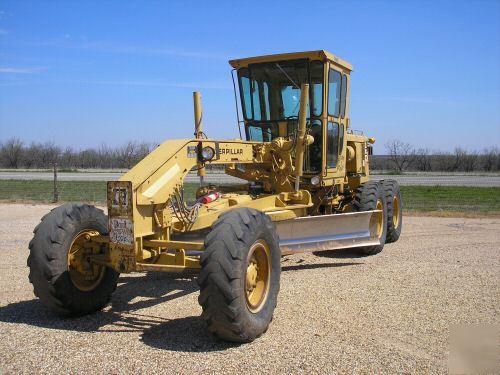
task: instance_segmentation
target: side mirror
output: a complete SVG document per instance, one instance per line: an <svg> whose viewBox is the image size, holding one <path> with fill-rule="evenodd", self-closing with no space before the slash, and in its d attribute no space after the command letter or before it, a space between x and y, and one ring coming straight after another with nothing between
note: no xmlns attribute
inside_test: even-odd
<svg viewBox="0 0 500 375"><path fill-rule="evenodd" d="M370 146L367 146L368 155L370 156L373 155L373 146L369 145Z"/></svg>

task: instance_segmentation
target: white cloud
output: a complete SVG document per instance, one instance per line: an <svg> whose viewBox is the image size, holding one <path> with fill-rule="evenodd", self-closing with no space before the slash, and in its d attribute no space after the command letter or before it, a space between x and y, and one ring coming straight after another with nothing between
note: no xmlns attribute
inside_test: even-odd
<svg viewBox="0 0 500 375"><path fill-rule="evenodd" d="M170 48L129 45L101 42L92 42L88 43L80 44L79 48L92 50L101 52L105 52L121 54L146 55L172 56L189 58L206 59L227 59L227 56L218 53L214 53L199 51L189 51Z"/></svg>
<svg viewBox="0 0 500 375"><path fill-rule="evenodd" d="M0 74L32 74L44 71L48 69L47 67L34 67L30 68L10 67L0 67Z"/></svg>
<svg viewBox="0 0 500 375"><path fill-rule="evenodd" d="M144 46L102 41L89 41L86 35L81 36L79 42L69 34L65 34L60 37L55 39L48 39L38 42L29 44L41 47L62 48L66 48L84 50L105 53L121 54L147 56L167 56L183 58L200 59L227 60L229 56L220 52L192 51L160 46Z"/></svg>

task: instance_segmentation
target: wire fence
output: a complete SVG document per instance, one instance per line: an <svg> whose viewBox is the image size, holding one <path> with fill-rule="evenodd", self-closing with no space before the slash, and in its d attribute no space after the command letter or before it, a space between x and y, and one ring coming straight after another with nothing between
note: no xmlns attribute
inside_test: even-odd
<svg viewBox="0 0 500 375"><path fill-rule="evenodd" d="M57 181L56 195L54 192L54 185L53 181L41 180L0 180L0 200L7 201L35 201L47 203L54 202L64 202L75 201L102 204L106 202L106 182L102 181Z"/></svg>

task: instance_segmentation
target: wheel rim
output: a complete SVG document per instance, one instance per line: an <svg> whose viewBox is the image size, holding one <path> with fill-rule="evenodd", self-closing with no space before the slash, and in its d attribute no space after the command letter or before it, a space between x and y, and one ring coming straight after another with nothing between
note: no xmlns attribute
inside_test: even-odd
<svg viewBox="0 0 500 375"><path fill-rule="evenodd" d="M247 260L247 268L245 276L245 294L247 306L252 313L256 313L262 309L266 302L269 292L271 268L271 259L269 246L267 244L264 240L259 240L254 243L250 249Z"/></svg>
<svg viewBox="0 0 500 375"><path fill-rule="evenodd" d="M384 228L383 215L384 215L383 210L383 203L381 199L378 199L376 205L376 209L382 211L376 214L376 216L377 223L376 224L376 229L377 237L380 239L382 236Z"/></svg>
<svg viewBox="0 0 500 375"><path fill-rule="evenodd" d="M399 227L400 219L400 214L401 216L400 209L400 205L399 198L396 196L394 196L393 201L393 215L392 219L394 228L398 228Z"/></svg>
<svg viewBox="0 0 500 375"><path fill-rule="evenodd" d="M96 231L92 230L83 230L77 234L73 240L68 251L68 269L71 281L77 289L86 292L94 290L101 282L104 277L106 267L90 262L90 256L95 253L91 242L90 241L91 237L100 234Z"/></svg>

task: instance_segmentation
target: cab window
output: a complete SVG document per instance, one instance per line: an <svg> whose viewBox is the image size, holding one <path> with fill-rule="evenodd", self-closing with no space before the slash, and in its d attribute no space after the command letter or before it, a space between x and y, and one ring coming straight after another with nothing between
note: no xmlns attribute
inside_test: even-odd
<svg viewBox="0 0 500 375"><path fill-rule="evenodd" d="M262 142L270 142L278 136L278 126L275 122L270 124L251 124L246 127L247 136L247 140L251 141Z"/></svg>
<svg viewBox="0 0 500 375"><path fill-rule="evenodd" d="M313 120L307 124L307 133L313 136L314 142L306 148L304 163L304 170L310 173L317 173L321 172L322 168L322 144L323 140L322 133L322 122L319 120Z"/></svg>
<svg viewBox="0 0 500 375"><path fill-rule="evenodd" d="M243 103L244 115L245 119L253 119L252 112L252 98L251 96L249 72L248 69L240 69L238 72L239 82L241 89L241 102Z"/></svg>
<svg viewBox="0 0 500 375"><path fill-rule="evenodd" d="M257 121L261 120L261 110L259 92L259 90L260 86L258 81L252 80L251 82L251 86L253 110L253 119Z"/></svg>
<svg viewBox="0 0 500 375"><path fill-rule="evenodd" d="M255 126L249 126L248 129L248 138L249 140L262 142L263 140L263 131L261 127Z"/></svg>
<svg viewBox="0 0 500 375"><path fill-rule="evenodd" d="M339 124L335 122L328 122L327 135L327 168L336 168L338 160L339 152Z"/></svg>
<svg viewBox="0 0 500 375"><path fill-rule="evenodd" d="M341 73L333 69L330 69L329 72L328 109L328 114L331 116L339 117L340 111L340 104L341 82Z"/></svg>
<svg viewBox="0 0 500 375"><path fill-rule="evenodd" d="M342 76L341 95L340 113L342 118L346 117L345 116L346 108L347 85L347 75L343 74Z"/></svg>
<svg viewBox="0 0 500 375"><path fill-rule="evenodd" d="M342 124L340 125L339 138L339 153L338 151L339 156L342 155L344 146L344 124Z"/></svg>
<svg viewBox="0 0 500 375"><path fill-rule="evenodd" d="M300 88L290 85L286 85L281 88L281 93L283 108L283 114L285 118L296 117L298 116L299 112L300 98L301 92Z"/></svg>
<svg viewBox="0 0 500 375"><path fill-rule="evenodd" d="M310 76L311 88L310 92L312 107L312 112L313 116L321 116L323 109L323 70L324 64L320 61L312 61L310 65Z"/></svg>

